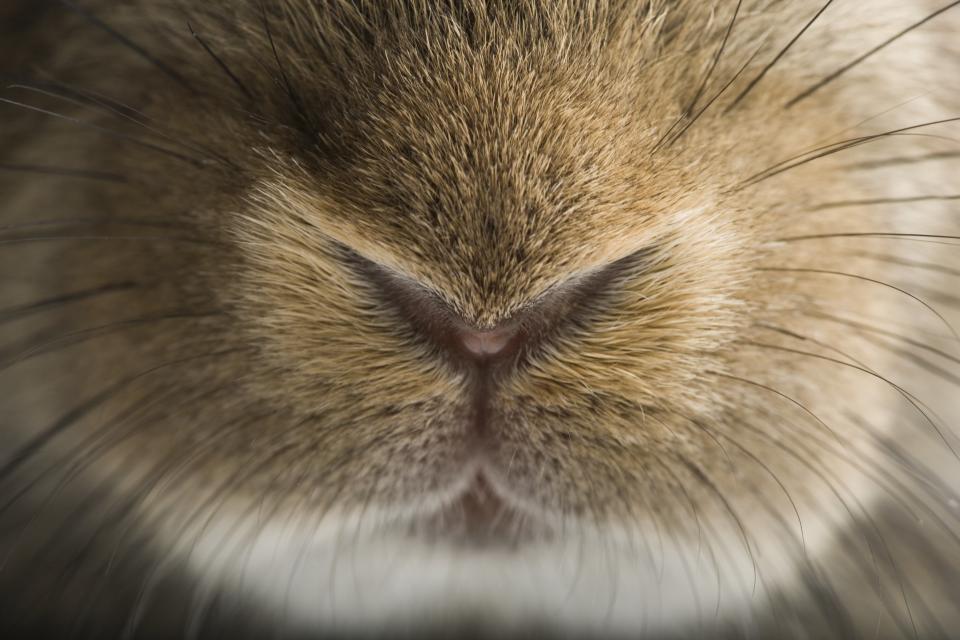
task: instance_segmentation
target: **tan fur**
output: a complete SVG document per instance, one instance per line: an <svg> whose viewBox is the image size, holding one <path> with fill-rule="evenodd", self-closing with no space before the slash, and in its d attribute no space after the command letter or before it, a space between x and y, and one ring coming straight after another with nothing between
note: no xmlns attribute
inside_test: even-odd
<svg viewBox="0 0 960 640"><path fill-rule="evenodd" d="M238 554L259 535L250 517L307 532L330 523L389 536L453 501L472 460L477 374L408 317L363 264L404 280L468 327L488 330L520 317L550 293L591 274L606 274L509 365L495 370L484 396L489 480L532 525L541 546L593 538L689 558L691 591L657 627L673 631L694 623L697 588L742 584L718 609L722 620L746 627L763 614L749 594L759 572L762 591L801 601L802 573L813 565L824 584L844 584L848 574L832 573L828 555L898 489L885 472L915 491L922 483L896 464L881 440L889 434L931 442L928 461L946 451L912 393L939 407L947 433L957 408L932 389L936 375L832 316L869 323L954 352L947 326L920 302L881 283L908 290L933 305L956 289L955 249L940 244L865 237L813 238L823 233L958 233L949 201L877 206L867 200L956 193L955 160L915 162L888 172L857 168L858 163L950 150L955 131L952 123L873 140L773 176L761 172L824 145L957 116L956 53L946 49L957 20L948 13L788 108L808 87L932 10L923 2L836 3L738 103L734 101L822 5L815 2L746 2L713 69L736 3L635 1L277 2L191 2L103 1L84 4L172 69L175 78L76 16L54 11L36 32L55 35L34 71L141 108L151 126L60 99L12 87L3 96L149 140L182 158L4 105L4 162L72 166L124 175L128 184L4 175L4 224L58 223L3 232L5 238L73 234L89 238L4 247L2 289L3 308L108 283L134 284L35 319L29 315L3 327L4 361L25 361L2 375L10 442L18 444L118 380L130 379L47 447L79 484L108 489L89 521L111 547L132 530L144 531L143 552L159 557L145 583L179 560L191 567L208 529L237 525L222 547ZM30 359L30 345L121 321L128 323L74 336L78 344ZM858 629L870 626L875 606L841 594ZM641 633L628 605L611 605L614 630ZM96 523L133 499L119 532L99 531ZM924 634L955 615L935 607L920 623ZM184 25L191 27L244 85L238 88ZM413 603L429 619L447 619L444 604ZM602 603L579 628L604 629ZM941 273L902 265L903 259L936 264ZM529 623L548 622L531 604ZM23 478L45 468L31 459ZM866 562L881 550L860 546ZM932 465L923 472L956 479Z"/></svg>

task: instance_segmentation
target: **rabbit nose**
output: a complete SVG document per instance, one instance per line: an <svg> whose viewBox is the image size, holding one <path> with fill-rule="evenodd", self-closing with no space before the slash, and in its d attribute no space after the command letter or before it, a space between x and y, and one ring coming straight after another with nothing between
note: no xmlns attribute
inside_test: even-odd
<svg viewBox="0 0 960 640"><path fill-rule="evenodd" d="M470 354L478 358L488 358L495 357L509 350L520 332L514 327L503 327L490 330L461 329L459 333L459 339L464 349Z"/></svg>

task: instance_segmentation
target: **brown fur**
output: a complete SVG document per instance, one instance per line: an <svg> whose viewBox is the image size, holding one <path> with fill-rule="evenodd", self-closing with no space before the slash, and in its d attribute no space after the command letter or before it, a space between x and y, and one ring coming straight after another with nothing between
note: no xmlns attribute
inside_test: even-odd
<svg viewBox="0 0 960 640"><path fill-rule="evenodd" d="M24 530L81 522L99 546L165 557L171 532L190 533L220 512L266 511L266 518L319 522L328 512L356 510L381 528L441 502L473 454L477 430L503 482L526 501L544 539L605 527L656 527L659 535L696 546L724 539L758 557L765 589L802 609L801 571L811 571L812 595L844 583L857 567L831 570L829 550L876 533L862 519L919 491L938 514L946 508L884 445L888 433L937 440L930 424L875 372L918 394L938 376L901 351L921 342L955 350L940 319L921 303L881 283L909 290L931 304L953 301L955 251L939 244L860 237L814 238L842 232L957 234L947 202L881 206L866 201L956 192L955 159L896 165L894 173L858 168L858 163L950 150L942 138L903 135L877 139L769 177L764 170L822 145L960 115L949 84L959 65L948 43L951 15L892 46L792 106L784 105L842 65L928 13L927 5L834 6L745 94L752 81L822 5L811 2L746 2L721 52L735 2L301 2L190 2L102 1L83 4L161 62L149 61L76 15L52 9L29 32L38 51L17 73L97 92L143 112L10 87L4 97L124 132L125 139L4 105L4 164L65 166L111 174L83 177L3 176L5 237L22 242L1 249L3 309L112 284L116 289L4 323L4 404L11 451L106 389L111 390L5 482L10 495L54 460L62 471L42 476L67 497L105 489L107 497L85 511L62 506ZM526 346L508 361L480 370L440 343L450 321L481 330L529 317ZM883 629L906 625L897 588L884 586L877 598L835 597L857 629L870 627L875 603L893 600ZM595 278L546 322L533 304L586 274ZM911 612L923 635L942 631L955 614L932 603L926 613ZM22 533L15 538L23 565L44 561L52 544ZM853 320L906 333L908 345L854 329ZM422 297L413 320L396 299L409 285ZM882 547L855 543L845 558L885 556ZM940 588L919 586L922 602L936 602ZM955 124L910 131L950 136ZM145 536L139 552L124 542L132 530ZM716 545L713 563L738 553ZM937 269L910 268L902 260L925 261ZM36 236L87 238L38 242ZM944 474L930 462L921 473Z"/></svg>

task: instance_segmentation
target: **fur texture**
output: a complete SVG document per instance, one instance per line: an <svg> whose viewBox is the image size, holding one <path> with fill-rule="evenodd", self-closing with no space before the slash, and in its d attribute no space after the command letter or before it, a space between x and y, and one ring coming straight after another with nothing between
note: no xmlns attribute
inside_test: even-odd
<svg viewBox="0 0 960 640"><path fill-rule="evenodd" d="M542 627L556 634L760 634L952 637L957 593L956 333L950 323L956 288L957 12L926 2L461 0L445 2L98 0L11 9L2 128L2 349L4 606L19 612L14 625L49 624L83 634L210 632L241 607L272 633L444 631L476 624L491 635ZM505 327L517 337L504 357L482 362L463 354L459 335Z"/></svg>

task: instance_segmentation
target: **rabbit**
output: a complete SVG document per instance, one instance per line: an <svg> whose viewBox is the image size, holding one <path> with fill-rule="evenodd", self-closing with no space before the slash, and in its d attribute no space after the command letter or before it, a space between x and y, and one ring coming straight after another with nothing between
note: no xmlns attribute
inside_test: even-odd
<svg viewBox="0 0 960 640"><path fill-rule="evenodd" d="M960 165L960 2L880 0L8 0L0 11L0 149L0 627L7 633L89 638L246 637L953 638L960 627L960 461L958 457Z"/></svg>

